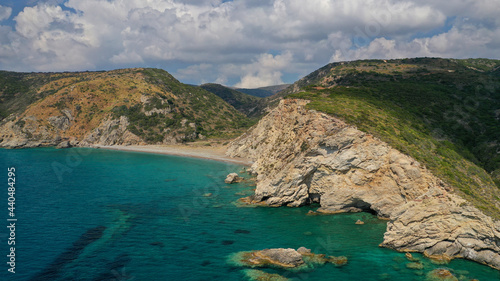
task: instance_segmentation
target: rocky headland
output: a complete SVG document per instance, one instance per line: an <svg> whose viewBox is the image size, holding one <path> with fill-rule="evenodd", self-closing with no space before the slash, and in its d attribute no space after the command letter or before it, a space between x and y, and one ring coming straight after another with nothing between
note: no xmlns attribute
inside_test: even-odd
<svg viewBox="0 0 500 281"><path fill-rule="evenodd" d="M328 213L368 211L376 213L380 218L389 220L381 246L409 252L421 252L430 257L438 259L466 258L500 269L500 223L487 216L471 204L454 193L453 189L430 172L416 160L398 151L376 138L359 130L332 116L304 108L309 101L296 99L286 99L248 132L232 142L226 153L232 157L242 157L254 160L251 171L257 175L257 183L255 194L244 201L272 206L286 206L295 207L317 202L321 206L318 211Z"/></svg>

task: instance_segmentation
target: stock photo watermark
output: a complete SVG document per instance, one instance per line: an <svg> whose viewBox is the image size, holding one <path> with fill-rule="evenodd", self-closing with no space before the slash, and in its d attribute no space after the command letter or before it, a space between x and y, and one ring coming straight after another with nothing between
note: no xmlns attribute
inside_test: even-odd
<svg viewBox="0 0 500 281"><path fill-rule="evenodd" d="M64 181L64 177L68 174L71 174L77 167L81 165L84 159L84 156L87 156L92 153L95 149L68 149L65 159L65 161L55 161L51 163L51 167L59 182L61 183Z"/></svg>
<svg viewBox="0 0 500 281"><path fill-rule="evenodd" d="M16 200L16 171L15 167L8 167L7 170L8 182L7 180L8 189L7 187L8 192L7 193L8 197L7 202L8 208L7 206L8 214L7 225L6 227L8 231L7 238L8 236L7 243L9 247L7 257L8 259L7 263L8 265L8 272L15 274L16 266L16 247L15 249L16 241L16 224L17 220L16 215L16 206L15 208Z"/></svg>

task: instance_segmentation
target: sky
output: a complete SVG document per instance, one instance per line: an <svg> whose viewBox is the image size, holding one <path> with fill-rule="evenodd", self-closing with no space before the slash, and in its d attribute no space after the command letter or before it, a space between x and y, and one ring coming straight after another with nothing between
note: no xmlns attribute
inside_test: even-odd
<svg viewBox="0 0 500 281"><path fill-rule="evenodd" d="M0 70L38 72L109 70L134 67L152 67L165 69L182 82L191 84L214 83L246 88L252 88L293 82L328 63L361 59L386 59L412 57L481 58L500 59L500 0L280 0L185 0L0 0Z"/></svg>

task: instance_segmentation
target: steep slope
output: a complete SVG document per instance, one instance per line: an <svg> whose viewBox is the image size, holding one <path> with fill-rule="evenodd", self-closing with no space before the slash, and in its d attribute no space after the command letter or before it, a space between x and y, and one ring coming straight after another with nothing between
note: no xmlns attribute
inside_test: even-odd
<svg viewBox="0 0 500 281"><path fill-rule="evenodd" d="M266 113L267 104L266 100L261 98L243 93L224 86L219 84L208 83L200 86L202 88L218 96L242 113L251 118L258 118Z"/></svg>
<svg viewBox="0 0 500 281"><path fill-rule="evenodd" d="M299 81L289 89L288 97L312 100L306 108L321 111L344 120L363 131L374 135L400 151L415 158L441 179L454 188L456 192L487 214L495 218L500 218L500 209L496 206L500 199L499 179L500 163L500 78L493 73L498 70L499 61L491 60L455 60L422 58L418 59L379 61L362 61L330 64L312 73Z"/></svg>
<svg viewBox="0 0 500 281"><path fill-rule="evenodd" d="M454 194L453 188L436 177L417 161L393 148L371 135L361 131L339 119L323 113L307 109L308 100L286 99L248 132L237 139L231 144L227 152L229 156L250 158L255 161L251 168L257 175L257 185L255 194L244 201L273 206L298 206L314 203L320 203L319 211L328 213L362 211L374 211L381 217L390 219L382 245L402 251L418 251L432 257L444 259L465 258L477 261L500 269L500 222L495 222L471 204ZM500 201L492 206L500 209Z"/></svg>
<svg viewBox="0 0 500 281"><path fill-rule="evenodd" d="M231 137L238 134L251 124L248 118L215 95L198 87L182 84L165 71L156 69L144 69L140 68L100 72L22 74L8 73L10 85L21 85L13 90L13 86L5 87L1 95L9 104L14 105L21 100L21 105L4 109L9 116L0 122L0 146L9 147L30 147L44 145L56 145L62 142L70 142L70 145L164 143L174 143L194 140L207 137Z"/></svg>
<svg viewBox="0 0 500 281"><path fill-rule="evenodd" d="M53 91L37 91L43 84L47 83L52 79L60 79L56 76L64 76L71 75L66 73L57 75L46 73L18 73L14 72L0 71L0 121L12 113L20 113L24 111L26 107L37 100L53 93Z"/></svg>

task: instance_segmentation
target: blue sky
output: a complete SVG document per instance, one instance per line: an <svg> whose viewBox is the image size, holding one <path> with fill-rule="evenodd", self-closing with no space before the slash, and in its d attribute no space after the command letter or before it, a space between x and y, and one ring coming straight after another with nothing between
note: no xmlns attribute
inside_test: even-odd
<svg viewBox="0 0 500 281"><path fill-rule="evenodd" d="M384 59L422 56L464 58L475 57L500 58L500 0L451 0L445 1L423 0L238 0L231 1L211 0L48 0L44 1L26 0L1 0L0 5L0 69L15 71L59 71L104 70L133 67L155 67L165 69L183 82L194 84L212 82L241 87L255 87L292 82L330 62L374 58Z"/></svg>

